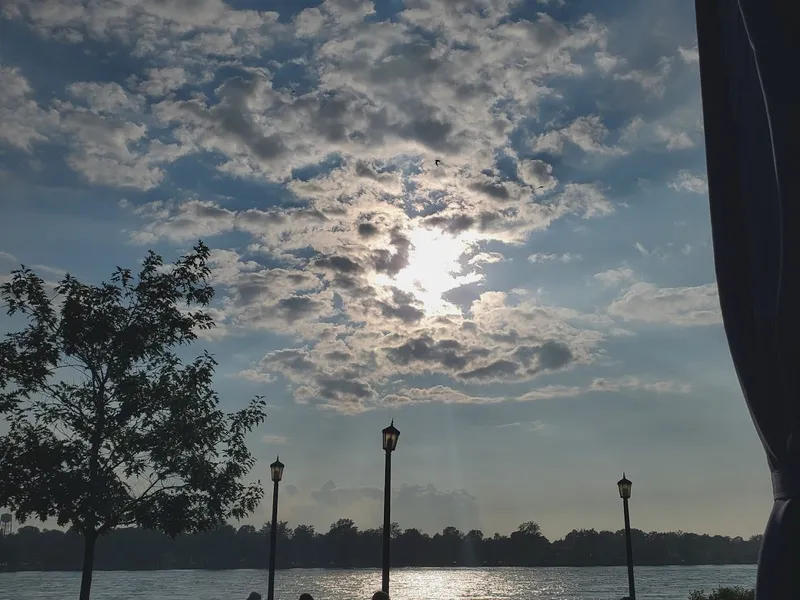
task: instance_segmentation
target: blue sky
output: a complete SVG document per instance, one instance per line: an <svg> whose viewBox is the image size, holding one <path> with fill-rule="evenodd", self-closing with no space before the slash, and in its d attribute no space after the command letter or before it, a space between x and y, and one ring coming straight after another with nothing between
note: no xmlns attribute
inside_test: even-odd
<svg viewBox="0 0 800 600"><path fill-rule="evenodd" d="M197 344L218 356L217 386L225 406L235 410L256 393L269 398L268 421L251 439L262 480L277 452L286 464L282 517L322 528L346 515L365 527L379 524L383 462L379 433L392 417L402 433L394 461L394 515L401 525L434 532L448 525L504 532L533 519L553 538L575 527L619 528L621 514L615 483L624 468L634 483L633 522L639 528L749 535L760 531L770 504L768 472L733 372L721 323L710 240L693 2L626 2L478 0L297 1L145 0L7 0L0 11L0 272L6 273L23 261L54 282L64 270L98 283L118 265L134 266L150 248L173 260L201 237L213 250L216 330ZM250 521L262 523L271 509L266 501Z"/></svg>

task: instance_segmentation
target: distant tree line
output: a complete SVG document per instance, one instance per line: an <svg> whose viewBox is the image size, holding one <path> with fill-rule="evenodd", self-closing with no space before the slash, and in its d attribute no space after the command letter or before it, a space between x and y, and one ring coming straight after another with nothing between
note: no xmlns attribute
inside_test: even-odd
<svg viewBox="0 0 800 600"><path fill-rule="evenodd" d="M549 542L535 522L526 522L508 536L497 534L488 538L479 529L464 533L451 526L432 536L413 529L402 530L393 524L392 564L397 566L608 566L625 564L624 531L573 530L562 539ZM179 535L173 539L156 531L136 527L118 528L98 540L94 568L105 570L212 569L267 568L270 524L258 529L248 524L237 528L227 525L202 533ZM277 562L278 568L353 568L380 567L381 533L380 528L359 530L351 519L339 519L324 533L317 533L313 526L301 525L291 529L285 521L279 524ZM635 564L643 565L753 564L757 562L761 535L746 539L678 532L661 533L632 530ZM25 525L13 534L0 538L0 563L7 570L80 570L83 540L77 531L44 530Z"/></svg>

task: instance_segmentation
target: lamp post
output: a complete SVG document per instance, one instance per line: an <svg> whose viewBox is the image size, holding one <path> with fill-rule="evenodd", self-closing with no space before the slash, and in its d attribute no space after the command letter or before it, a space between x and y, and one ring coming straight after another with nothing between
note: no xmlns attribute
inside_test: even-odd
<svg viewBox="0 0 800 600"><path fill-rule="evenodd" d="M272 511L272 517L270 533L270 549L269 568L268 589L267 596L268 600L274 600L274 587L276 556L277 530L278 498L279 482L281 481L283 472L285 466L277 457L276 461L270 465L271 478L274 483Z"/></svg>
<svg viewBox="0 0 800 600"><path fill-rule="evenodd" d="M385 453L385 474L384 507L383 543L382 568L382 591L389 594L390 543L391 528L390 513L391 487L391 454L396 448L400 432L393 426L393 419L391 423L387 428L382 430L382 442Z"/></svg>
<svg viewBox="0 0 800 600"><path fill-rule="evenodd" d="M626 544L629 594L630 600L635 600L635 593L631 534L629 508L629 500L631 496L632 486L632 482L626 478L623 472L623 478L617 483L620 495L623 501Z"/></svg>

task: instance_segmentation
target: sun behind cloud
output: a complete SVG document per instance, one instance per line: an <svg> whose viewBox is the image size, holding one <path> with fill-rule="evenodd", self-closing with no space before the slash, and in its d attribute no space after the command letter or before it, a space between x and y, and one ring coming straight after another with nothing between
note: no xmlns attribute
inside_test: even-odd
<svg viewBox="0 0 800 600"><path fill-rule="evenodd" d="M478 239L476 235L466 232L454 235L438 230L422 227L418 227L409 233L409 240L412 245L408 260L408 265L393 277L383 274L377 274L374 283L385 286L392 286L412 295L421 303L426 316L433 316L462 313L458 307L444 299L444 295L449 291L464 285L482 280L483 276L480 272L473 270L465 271L460 259L472 250Z"/></svg>

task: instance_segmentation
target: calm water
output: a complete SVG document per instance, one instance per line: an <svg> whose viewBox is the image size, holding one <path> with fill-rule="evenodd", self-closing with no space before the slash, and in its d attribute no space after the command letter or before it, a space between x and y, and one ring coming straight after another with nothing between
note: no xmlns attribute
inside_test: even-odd
<svg viewBox="0 0 800 600"><path fill-rule="evenodd" d="M397 569L392 572L391 595L394 600L518 599L554 600L618 600L627 593L627 571L622 567L600 568ZM254 570L219 571L175 570L142 572L96 572L92 593L92 600L245 600L251 590L265 595L267 572ZM690 591L701 588L708 590L723 585L755 586L755 566L643 567L636 570L637 600L687 600ZM381 586L379 570L327 570L297 569L276 572L276 600L294 600L303 592L309 592L318 600L369 600L373 591ZM24 573L0 573L0 600L58 600L77 598L81 574L69 572L28 572Z"/></svg>

